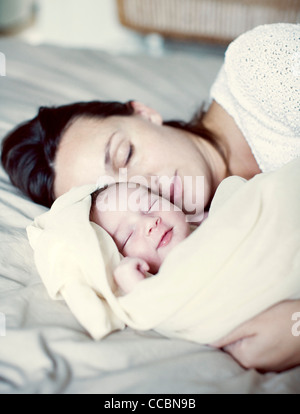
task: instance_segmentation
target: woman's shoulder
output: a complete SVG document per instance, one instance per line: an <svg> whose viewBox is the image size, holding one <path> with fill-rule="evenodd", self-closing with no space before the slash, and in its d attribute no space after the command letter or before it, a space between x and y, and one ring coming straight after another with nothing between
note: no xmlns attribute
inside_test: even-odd
<svg viewBox="0 0 300 414"><path fill-rule="evenodd" d="M288 78L293 84L300 75L300 48L300 25L279 23L280 24L263 25L243 34L230 44L225 55L225 70L227 74L232 82L242 80L244 87L257 92L257 81L263 81L264 84L269 81L274 82L279 81L279 86L283 78Z"/></svg>
<svg viewBox="0 0 300 414"><path fill-rule="evenodd" d="M298 94L295 88L299 83L300 71L300 24L291 24L279 23L259 26L241 35L230 44L225 54L224 64L213 87L217 84L217 89L223 87L224 90L228 90L239 100L247 97L257 99L261 102L268 102L270 98L286 98L286 93L289 88L288 95L297 93L297 101L298 99Z"/></svg>
<svg viewBox="0 0 300 414"><path fill-rule="evenodd" d="M272 118L286 121L289 117L288 123L296 123L295 115L299 114L299 89L300 67L300 25L279 23L280 24L263 25L243 34L230 44L225 55L224 70L223 78L227 84L228 88L238 102L242 103L246 111L261 111ZM299 128L298 124L293 126Z"/></svg>
<svg viewBox="0 0 300 414"><path fill-rule="evenodd" d="M224 64L211 90L210 96L226 110L232 117L242 132L252 150L261 169L265 171L272 169L274 165L281 165L281 157L286 160L294 158L300 152L300 124L299 115L300 107L299 94L300 72L300 25L288 24L276 24L259 26L239 37L231 43L226 52ZM274 150L280 159L275 162ZM284 152L288 154L283 158Z"/></svg>
<svg viewBox="0 0 300 414"><path fill-rule="evenodd" d="M258 26L244 33L235 39L229 46L226 52L226 57L239 52L245 53L249 55L253 51L258 50L260 53L265 52L270 52L274 49L278 51L278 48L294 46L299 48L300 24L278 23L273 24L267 24ZM260 49L265 45L267 49Z"/></svg>

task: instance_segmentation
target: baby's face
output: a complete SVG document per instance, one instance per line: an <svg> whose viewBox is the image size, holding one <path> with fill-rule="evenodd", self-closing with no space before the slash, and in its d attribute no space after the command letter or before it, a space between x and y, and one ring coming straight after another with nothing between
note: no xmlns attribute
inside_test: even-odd
<svg viewBox="0 0 300 414"><path fill-rule="evenodd" d="M125 256L140 258L145 260L150 267L150 272L153 274L157 273L161 265L168 254L173 248L190 234L190 228L184 213L167 200L157 195L150 193L146 187L130 188L130 184L123 183L121 184L113 185L99 194L96 203L96 207L91 214L91 220L106 230L114 240L120 252Z"/></svg>

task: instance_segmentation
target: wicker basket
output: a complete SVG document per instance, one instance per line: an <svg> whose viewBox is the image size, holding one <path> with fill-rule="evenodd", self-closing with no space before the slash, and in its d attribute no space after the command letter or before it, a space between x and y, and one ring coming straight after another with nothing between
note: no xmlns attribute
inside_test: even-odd
<svg viewBox="0 0 300 414"><path fill-rule="evenodd" d="M224 43L228 43L242 33L258 25L279 22L286 22L295 23L300 22L300 0L117 0L119 19L122 24L127 27L143 33L158 33L164 36L182 39L214 41Z"/></svg>

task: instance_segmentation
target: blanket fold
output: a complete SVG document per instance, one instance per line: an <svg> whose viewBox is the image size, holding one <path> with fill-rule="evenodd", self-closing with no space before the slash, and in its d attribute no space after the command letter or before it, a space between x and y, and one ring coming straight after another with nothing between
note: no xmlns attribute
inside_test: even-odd
<svg viewBox="0 0 300 414"><path fill-rule="evenodd" d="M208 219L169 254L157 275L142 282L127 296L118 297L112 274L120 259L120 255L112 239L98 226L89 222L90 194L95 190L95 186L86 186L74 189L56 201L50 211L39 217L27 229L30 242L34 252L37 268L52 299L65 299L74 315L94 339L99 339L117 329L122 329L127 325L135 329L143 330L154 329L169 337L177 337L205 344L218 340L242 323L280 301L300 298L300 160L296 160L275 172L258 175L248 181L235 177L230 177L221 183L214 198Z"/></svg>

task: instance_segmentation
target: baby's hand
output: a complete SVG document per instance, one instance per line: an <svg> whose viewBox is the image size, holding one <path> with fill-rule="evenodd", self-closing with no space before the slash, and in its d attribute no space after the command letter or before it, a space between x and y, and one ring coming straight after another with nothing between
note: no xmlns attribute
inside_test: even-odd
<svg viewBox="0 0 300 414"><path fill-rule="evenodd" d="M120 288L125 294L130 293L135 287L138 283L146 278L146 272L149 271L149 265L142 259L130 257L125 257L120 263L114 272L114 278L117 284Z"/></svg>

